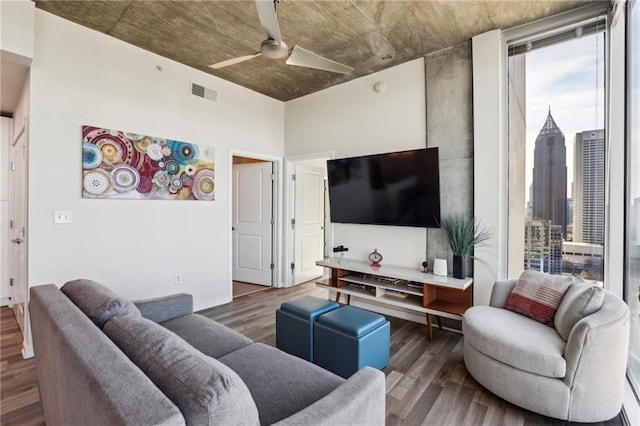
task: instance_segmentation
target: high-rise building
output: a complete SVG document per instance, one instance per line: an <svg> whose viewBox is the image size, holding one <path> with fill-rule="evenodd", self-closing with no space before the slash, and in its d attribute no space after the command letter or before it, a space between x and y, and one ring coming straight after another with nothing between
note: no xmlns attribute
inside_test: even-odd
<svg viewBox="0 0 640 426"><path fill-rule="evenodd" d="M604 145L604 129L585 131L575 134L574 160L574 172L573 241L593 244L604 245L604 193L605 189L604 182L604 158L605 154Z"/></svg>
<svg viewBox="0 0 640 426"><path fill-rule="evenodd" d="M559 225L553 225L550 220L530 219L525 220L525 242L524 269L532 269L553 274L562 274L563 239L561 229Z"/></svg>
<svg viewBox="0 0 640 426"><path fill-rule="evenodd" d="M567 212L567 175L565 138L562 132L556 124L549 109L548 115L544 125L536 138L534 152L534 162L532 186L532 219L550 220L553 225L559 226L563 237L566 238Z"/></svg>

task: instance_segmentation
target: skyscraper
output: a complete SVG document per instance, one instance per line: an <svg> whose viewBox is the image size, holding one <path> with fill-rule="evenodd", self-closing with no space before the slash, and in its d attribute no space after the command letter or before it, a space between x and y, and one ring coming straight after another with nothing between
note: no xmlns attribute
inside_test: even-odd
<svg viewBox="0 0 640 426"><path fill-rule="evenodd" d="M553 274L562 274L563 242L560 226L556 225L552 225L551 221L535 219L526 219L525 224L525 240L524 269L532 269Z"/></svg>
<svg viewBox="0 0 640 426"><path fill-rule="evenodd" d="M532 219L550 220L553 225L560 226L561 234L566 240L567 210L567 175L565 138L562 132L556 124L549 109L548 115L544 125L536 138L534 152L534 162L532 186Z"/></svg>
<svg viewBox="0 0 640 426"><path fill-rule="evenodd" d="M574 166L573 241L602 245L604 241L604 169L604 135L604 129L585 131L575 134Z"/></svg>

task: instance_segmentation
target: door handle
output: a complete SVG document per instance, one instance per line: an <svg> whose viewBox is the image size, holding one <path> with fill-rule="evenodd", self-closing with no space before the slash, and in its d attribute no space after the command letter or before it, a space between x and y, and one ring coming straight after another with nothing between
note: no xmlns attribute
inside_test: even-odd
<svg viewBox="0 0 640 426"><path fill-rule="evenodd" d="M235 231L235 227L233 225L232 227L232 231Z"/></svg>
<svg viewBox="0 0 640 426"><path fill-rule="evenodd" d="M19 245L20 244L25 241L23 240L25 239L17 238L12 240L10 240L14 243Z"/></svg>

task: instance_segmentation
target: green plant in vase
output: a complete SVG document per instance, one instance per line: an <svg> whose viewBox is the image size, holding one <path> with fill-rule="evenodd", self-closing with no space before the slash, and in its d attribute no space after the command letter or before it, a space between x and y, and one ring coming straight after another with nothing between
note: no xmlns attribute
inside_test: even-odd
<svg viewBox="0 0 640 426"><path fill-rule="evenodd" d="M492 237L492 232L482 225L474 218L459 213L457 214L449 215L442 218L440 225L446 236L453 254L453 276L456 278L465 278L467 274L466 272L467 258L474 247L481 246Z"/></svg>

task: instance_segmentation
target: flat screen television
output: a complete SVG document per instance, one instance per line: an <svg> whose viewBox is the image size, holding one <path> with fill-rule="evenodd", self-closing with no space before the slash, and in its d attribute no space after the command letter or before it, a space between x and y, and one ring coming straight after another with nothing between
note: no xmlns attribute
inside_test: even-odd
<svg viewBox="0 0 640 426"><path fill-rule="evenodd" d="M331 223L368 224L425 227L439 227L440 219L439 168L438 147L423 149L347 158L328 160L327 165Z"/></svg>

